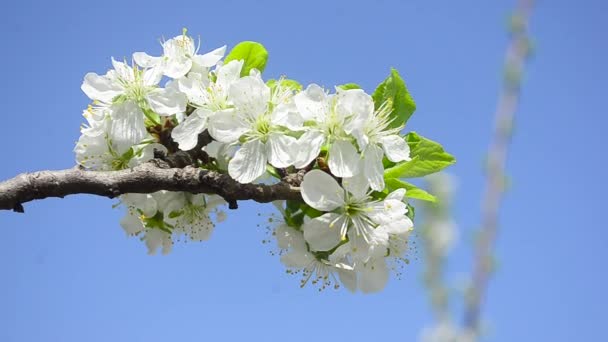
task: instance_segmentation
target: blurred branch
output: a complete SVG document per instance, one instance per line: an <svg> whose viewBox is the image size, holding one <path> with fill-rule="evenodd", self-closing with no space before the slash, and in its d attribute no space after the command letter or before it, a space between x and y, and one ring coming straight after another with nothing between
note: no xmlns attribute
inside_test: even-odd
<svg viewBox="0 0 608 342"><path fill-rule="evenodd" d="M498 231L498 216L505 185L505 167L515 114L519 102L521 79L524 64L530 52L530 44L527 34L528 24L534 1L530 0L519 0L511 21L511 41L506 54L504 83L495 114L495 127L492 141L489 149L487 171L488 175L482 205L482 224L476 244L475 263L473 270L472 283L468 293L468 299L464 317L465 328L479 332L481 307L493 266L493 249Z"/></svg>

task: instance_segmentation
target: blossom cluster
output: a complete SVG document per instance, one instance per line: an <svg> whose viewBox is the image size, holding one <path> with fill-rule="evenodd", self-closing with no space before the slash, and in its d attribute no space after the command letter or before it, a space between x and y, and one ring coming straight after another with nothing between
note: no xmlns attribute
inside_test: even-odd
<svg viewBox="0 0 608 342"><path fill-rule="evenodd" d="M118 170L131 168L154 158L156 151L166 155L198 148L199 135L207 131L213 141L202 148L209 158L197 161L195 166L227 174L241 184L282 180L280 176L305 171L300 189L304 202L277 204L285 220L275 231L278 247L283 250L281 260L292 273L302 273L304 285L309 280L323 288L332 283L341 283L350 290L377 291L385 287L391 260L400 260L407 251L408 237L413 227L411 207L406 203L406 190L427 194L408 183L395 185L403 168L417 161L410 151L411 141L400 133L415 106L396 70L370 95L355 84L337 86L333 92L313 83L304 88L297 82L286 78L264 81L262 77L268 55L261 43L241 42L226 56L226 45L201 55L198 43L183 30L183 34L162 42L162 56L152 56L142 52L134 53L130 62L112 59L113 68L103 75L87 73L81 88L93 103L83 112L87 121L75 148L77 163L88 170ZM152 254L161 247L164 253L169 252L173 243L182 236L199 241L209 238L215 223L224 219L223 199L215 195L161 191L153 194L129 194L121 196L121 202L128 210L120 224L128 234L140 236ZM415 134L415 144L428 143Z"/></svg>

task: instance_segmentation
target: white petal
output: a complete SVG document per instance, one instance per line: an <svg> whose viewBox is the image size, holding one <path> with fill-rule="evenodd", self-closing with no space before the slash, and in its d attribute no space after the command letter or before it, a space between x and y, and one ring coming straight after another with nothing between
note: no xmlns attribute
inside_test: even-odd
<svg viewBox="0 0 608 342"><path fill-rule="evenodd" d="M199 106L206 105L208 102L207 92L204 88L208 86L209 82L207 74L190 73L187 77L180 78L177 82L178 87L179 91L183 92L187 97L189 101Z"/></svg>
<svg viewBox="0 0 608 342"><path fill-rule="evenodd" d="M338 177L351 177L359 172L359 167L360 157L356 149L349 141L343 140L336 140L330 148L328 164L332 174Z"/></svg>
<svg viewBox="0 0 608 342"><path fill-rule="evenodd" d="M369 188L369 184L366 177L361 172L353 177L343 178L342 183L344 189L350 193L356 198L364 198L367 193Z"/></svg>
<svg viewBox="0 0 608 342"><path fill-rule="evenodd" d="M358 287L363 293L378 292L384 288L388 280L389 273L384 258L380 258L378 259L372 259L357 269L359 272Z"/></svg>
<svg viewBox="0 0 608 342"><path fill-rule="evenodd" d="M293 131L298 131L303 129L304 120L293 103L292 102L285 104L280 104L276 107L272 113L271 121L274 125L283 126Z"/></svg>
<svg viewBox="0 0 608 342"><path fill-rule="evenodd" d="M169 77L176 79L180 78L187 74L192 68L192 60L185 56L181 56L173 58L167 58L164 69L164 74Z"/></svg>
<svg viewBox="0 0 608 342"><path fill-rule="evenodd" d="M373 113L374 109L374 104L372 98L361 89L349 89L351 90L339 91L337 97L336 111L344 118L349 118L348 123L345 127L345 131L348 133L352 132L356 127L360 127Z"/></svg>
<svg viewBox="0 0 608 342"><path fill-rule="evenodd" d="M158 248L162 246L162 254L168 254L171 249L171 238L170 234L159 229L148 229L145 235L144 240L148 249L148 254L152 255L155 254Z"/></svg>
<svg viewBox="0 0 608 342"><path fill-rule="evenodd" d="M368 181L371 188L376 191L382 191L385 185L384 180L384 168L382 163L383 153L382 149L378 146L374 144L369 144L366 149L362 157L362 161L363 171Z"/></svg>
<svg viewBox="0 0 608 342"><path fill-rule="evenodd" d="M273 167L283 168L287 167L293 163L297 146L297 140L293 137L277 133L271 133L266 144L268 161Z"/></svg>
<svg viewBox="0 0 608 342"><path fill-rule="evenodd" d="M356 285L357 279L356 274L357 273L352 270L338 268L337 270L341 283L351 292L355 292L357 284Z"/></svg>
<svg viewBox="0 0 608 342"><path fill-rule="evenodd" d="M207 125L207 119L209 111L198 109L172 130L171 136L175 142L177 142L180 150L187 151L193 149L197 145L198 139L198 135L204 131ZM199 111L204 113L199 116Z"/></svg>
<svg viewBox="0 0 608 342"><path fill-rule="evenodd" d="M161 62L162 57L157 57L151 56L144 52L135 52L133 55L133 59L137 65L138 65L143 68L149 68L153 67L157 65Z"/></svg>
<svg viewBox="0 0 608 342"><path fill-rule="evenodd" d="M144 70L143 75L143 84L146 86L155 86L161 81L163 74L163 70L161 65L160 65Z"/></svg>
<svg viewBox="0 0 608 342"><path fill-rule="evenodd" d="M406 189L402 188L395 190L388 195L387 196L385 199L392 199L402 201L404 198L406 194Z"/></svg>
<svg viewBox="0 0 608 342"><path fill-rule="evenodd" d="M240 78L240 75L243 64L243 60L232 60L218 69L216 69L217 77L216 83L224 92L228 92L230 87L233 82Z"/></svg>
<svg viewBox="0 0 608 342"><path fill-rule="evenodd" d="M270 97L270 88L258 77L246 76L232 83L229 90L229 97L239 111L243 112L254 118L262 114L266 111Z"/></svg>
<svg viewBox="0 0 608 342"><path fill-rule="evenodd" d="M213 158L217 159L219 155L220 150L224 144L215 140L210 143L206 145L203 149L211 158Z"/></svg>
<svg viewBox="0 0 608 342"><path fill-rule="evenodd" d="M131 235L136 234L144 230L144 227L141 221L138 216L127 214L121 219L120 224L127 234Z"/></svg>
<svg viewBox="0 0 608 342"><path fill-rule="evenodd" d="M410 150L409 146L403 138L397 135L389 135L389 136L380 137L379 141L383 148L388 159L393 162L398 162L403 161L410 160Z"/></svg>
<svg viewBox="0 0 608 342"><path fill-rule="evenodd" d="M338 245L342 239L340 227L344 224L345 217L334 213L327 213L319 217L307 221L303 224L302 229L304 234L304 238L308 243L313 251L327 251L332 249Z"/></svg>
<svg viewBox="0 0 608 342"><path fill-rule="evenodd" d="M223 57L225 53L226 49L226 45L223 46L203 55L197 55L193 57L193 62L202 67L212 67L216 65Z"/></svg>
<svg viewBox="0 0 608 342"><path fill-rule="evenodd" d="M294 166L297 168L302 168L306 166L312 162L318 156L325 141L325 136L323 132L315 130L309 130L301 136L298 140L298 147L297 156L294 162Z"/></svg>
<svg viewBox="0 0 608 342"><path fill-rule="evenodd" d="M413 227L413 222L406 216L402 216L398 219L392 220L389 222L378 227L377 230L381 229L390 234L403 234L407 233L411 231Z"/></svg>
<svg viewBox="0 0 608 342"><path fill-rule="evenodd" d="M91 99L100 101L106 103L111 103L114 98L124 92L123 88L117 83L104 76L101 76L94 73L87 73L81 86L82 91Z"/></svg>
<svg viewBox="0 0 608 342"><path fill-rule="evenodd" d="M232 143L239 140L240 137L251 129L245 120L232 109L216 112L209 120L208 127L210 135L216 140L225 143Z"/></svg>
<svg viewBox="0 0 608 342"><path fill-rule="evenodd" d="M310 120L319 119L319 117L324 118L329 109L328 97L323 88L315 84L312 84L307 87L305 91L301 92L294 96L294 101L298 110L305 120Z"/></svg>
<svg viewBox="0 0 608 342"><path fill-rule="evenodd" d="M123 62L120 62L112 58L112 65L113 65L116 76L123 80L132 81L134 81L135 77L135 75L132 67Z"/></svg>
<svg viewBox="0 0 608 342"><path fill-rule="evenodd" d="M148 134L144 122L144 115L139 106L132 101L127 101L121 104L113 106L112 111L111 131L109 135L112 144L119 154L121 154L125 152L134 145L139 144Z"/></svg>
<svg viewBox="0 0 608 342"><path fill-rule="evenodd" d="M304 268L308 266L312 262L315 260L312 255L303 250L294 249L282 255L280 259L283 264L288 267L293 268Z"/></svg>
<svg viewBox="0 0 608 342"><path fill-rule="evenodd" d="M158 88L148 94L147 99L150 106L153 111L162 116L167 116L186 111L186 105L187 99L185 95L170 88Z"/></svg>
<svg viewBox="0 0 608 342"><path fill-rule="evenodd" d="M241 183L250 183L265 173L267 160L264 143L257 139L245 143L236 153L233 159L229 163L228 170L231 177Z"/></svg>
<svg viewBox="0 0 608 342"><path fill-rule="evenodd" d="M344 190L332 176L320 170L312 170L305 174L301 186L302 197L307 204L316 209L322 211L331 211L345 205L344 194Z"/></svg>

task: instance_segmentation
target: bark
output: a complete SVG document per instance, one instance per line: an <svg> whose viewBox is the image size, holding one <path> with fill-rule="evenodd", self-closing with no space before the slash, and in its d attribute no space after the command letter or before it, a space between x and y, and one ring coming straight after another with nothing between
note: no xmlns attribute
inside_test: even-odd
<svg viewBox="0 0 608 342"><path fill-rule="evenodd" d="M75 194L89 194L113 198L126 193L151 193L162 190L196 193L216 194L223 197L229 204L230 209L237 209L237 200L252 200L263 203L279 200L302 200L299 188L284 181L274 185L250 184L240 184L227 175L191 166L179 167L172 167L174 163L156 159L131 169L116 171L87 171L78 167L65 170L25 173L0 183L0 210L13 210L17 212L24 212L23 203L50 197L62 197Z"/></svg>

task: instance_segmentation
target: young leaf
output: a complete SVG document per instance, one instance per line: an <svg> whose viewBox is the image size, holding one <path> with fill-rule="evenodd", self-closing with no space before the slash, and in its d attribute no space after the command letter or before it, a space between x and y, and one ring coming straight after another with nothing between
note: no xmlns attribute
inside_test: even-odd
<svg viewBox="0 0 608 342"><path fill-rule="evenodd" d="M408 198L412 198L416 199L435 203L437 201L436 197L430 194L424 190L419 188L412 184L406 182L399 179L394 178L390 178L385 180L386 184L390 191L394 191L394 190L402 188L406 189L406 195Z"/></svg>
<svg viewBox="0 0 608 342"><path fill-rule="evenodd" d="M372 96L376 109L378 109L386 102L392 105L392 111L390 117L392 120L390 127L399 127L405 124L414 112L416 108L416 105L403 80L396 69L392 68L389 76L381 83L377 87Z"/></svg>
<svg viewBox="0 0 608 342"><path fill-rule="evenodd" d="M302 86L299 82L291 79L281 78L279 80L273 79L271 79L266 82L267 86L273 89L280 84L283 88L284 87L288 88L294 91L301 91L303 87Z"/></svg>
<svg viewBox="0 0 608 342"><path fill-rule="evenodd" d="M250 74L250 70L255 68L261 72L264 72L268 57L268 53L262 44L251 41L245 41L236 45L225 58L224 62L225 64L233 60L243 60L244 64L241 72L241 76L247 76Z"/></svg>
<svg viewBox="0 0 608 342"><path fill-rule="evenodd" d="M384 175L384 179L395 178L412 178L425 176L437 172L454 163L455 159L452 155L444 151L443 147L438 143L423 137L414 132L410 132L405 138L410 148L410 154L412 158L410 161L400 163L392 167L385 170Z"/></svg>
<svg viewBox="0 0 608 342"><path fill-rule="evenodd" d="M361 88L358 84L354 83L345 83L347 84L338 85L337 87L343 90L357 89L361 89Z"/></svg>

